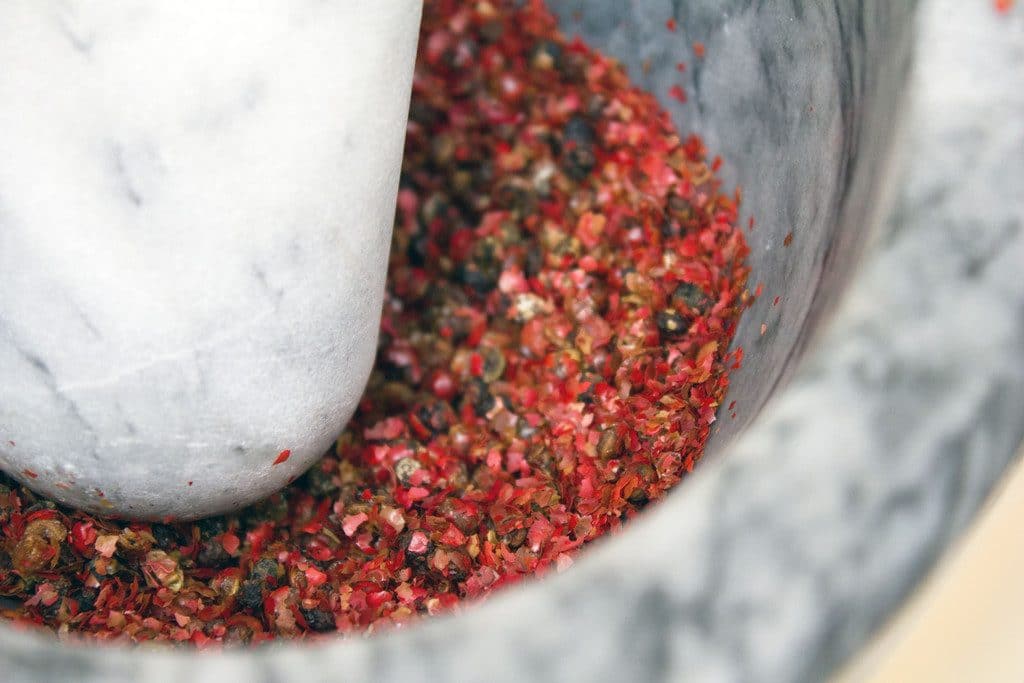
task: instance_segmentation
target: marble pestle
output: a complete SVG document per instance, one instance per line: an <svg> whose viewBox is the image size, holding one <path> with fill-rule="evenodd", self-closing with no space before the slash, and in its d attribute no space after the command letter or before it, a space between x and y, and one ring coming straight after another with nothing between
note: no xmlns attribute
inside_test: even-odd
<svg viewBox="0 0 1024 683"><path fill-rule="evenodd" d="M421 1L210 0L200 4L145 0L0 1L0 469L39 492L70 506L128 518L185 520L233 510L265 497L303 473L334 441L357 406L375 354L421 8Z"/></svg>

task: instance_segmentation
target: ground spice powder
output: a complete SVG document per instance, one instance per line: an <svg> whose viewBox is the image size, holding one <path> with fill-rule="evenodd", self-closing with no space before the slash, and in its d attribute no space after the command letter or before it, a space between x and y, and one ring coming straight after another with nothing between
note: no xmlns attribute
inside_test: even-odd
<svg viewBox="0 0 1024 683"><path fill-rule="evenodd" d="M738 355L726 353L745 304L748 250L737 220L738 197L722 193L700 138L681 139L653 96L634 87L618 63L558 33L555 20L541 2L434 0L426 5L376 369L356 416L332 453L288 489L239 514L188 524L123 523L60 508L6 479L0 479L0 605L7 618L68 633L146 641L249 643L313 633L371 631L447 610L528 576L569 568L582 545L612 530L678 483L700 457Z"/></svg>

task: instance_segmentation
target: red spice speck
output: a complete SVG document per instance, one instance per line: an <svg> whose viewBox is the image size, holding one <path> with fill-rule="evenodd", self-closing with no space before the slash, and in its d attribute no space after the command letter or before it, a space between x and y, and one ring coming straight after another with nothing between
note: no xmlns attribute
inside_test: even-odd
<svg viewBox="0 0 1024 683"><path fill-rule="evenodd" d="M671 32L676 32L678 28L678 24L675 18L669 18L666 22L666 28Z"/></svg>
<svg viewBox="0 0 1024 683"><path fill-rule="evenodd" d="M37 479L39 474L30 469L23 469L22 474L32 479Z"/></svg>
<svg viewBox="0 0 1024 683"><path fill-rule="evenodd" d="M276 458L273 463L274 466L281 464L285 462L290 458L291 452L288 448L280 452Z"/></svg>
<svg viewBox="0 0 1024 683"><path fill-rule="evenodd" d="M450 400L455 397L457 391L457 387L454 379L450 373L444 370L438 370L432 375L429 386L433 394L438 398L442 400Z"/></svg>
<svg viewBox="0 0 1024 683"><path fill-rule="evenodd" d="M92 522L84 522L80 521L73 524L71 529L70 538L73 547L78 553L86 554L90 551L97 539L98 535Z"/></svg>
<svg viewBox="0 0 1024 683"><path fill-rule="evenodd" d="M792 243L794 238L793 232L791 230L785 237L783 243L785 247L789 247Z"/></svg>
<svg viewBox="0 0 1024 683"><path fill-rule="evenodd" d="M781 301L781 297L780 296L776 296L773 300L772 305L773 307L778 306Z"/></svg>
<svg viewBox="0 0 1024 683"><path fill-rule="evenodd" d="M311 588L315 588L326 583L328 579L328 575L325 573L314 567L309 567L304 572L307 584Z"/></svg>
<svg viewBox="0 0 1024 683"><path fill-rule="evenodd" d="M475 377L481 377L483 374L483 357L478 353L473 353L470 358L470 372Z"/></svg>
<svg viewBox="0 0 1024 683"><path fill-rule="evenodd" d="M187 482L187 484L189 487L193 486L193 480L192 482L191 480Z"/></svg>
<svg viewBox="0 0 1024 683"><path fill-rule="evenodd" d="M233 533L229 532L221 535L221 544L225 551L230 555L234 555L238 552L241 542L238 536Z"/></svg>
<svg viewBox="0 0 1024 683"><path fill-rule="evenodd" d="M1005 14L1009 13L1013 8L1015 4L1015 0L994 0L994 4L996 11L1000 13Z"/></svg>
<svg viewBox="0 0 1024 683"><path fill-rule="evenodd" d="M669 96L681 103L687 103L687 96L685 90L679 85L677 84L672 86L669 90Z"/></svg>
<svg viewBox="0 0 1024 683"><path fill-rule="evenodd" d="M676 68L677 72L681 73L685 73L687 69L687 66L685 62L679 62L676 64Z"/></svg>
<svg viewBox="0 0 1024 683"><path fill-rule="evenodd" d="M342 527L343 533L350 538L354 536L360 525L361 525L369 519L368 515L363 512L360 513L344 517Z"/></svg>
<svg viewBox="0 0 1024 683"><path fill-rule="evenodd" d="M695 42L693 45L693 50L695 57L700 58L704 58L706 50L704 43L700 42Z"/></svg>

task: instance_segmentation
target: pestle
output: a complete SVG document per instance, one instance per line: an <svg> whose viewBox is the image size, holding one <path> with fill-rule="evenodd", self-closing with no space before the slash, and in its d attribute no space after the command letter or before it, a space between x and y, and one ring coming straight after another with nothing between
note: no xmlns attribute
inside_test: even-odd
<svg viewBox="0 0 1024 683"><path fill-rule="evenodd" d="M186 520L234 510L264 498L298 477L332 445L355 409L374 361L420 16L421 0L265 0L210 0L201 4L143 0L111 2L11 0L0 4L0 469L44 496L89 512L149 520Z"/></svg>

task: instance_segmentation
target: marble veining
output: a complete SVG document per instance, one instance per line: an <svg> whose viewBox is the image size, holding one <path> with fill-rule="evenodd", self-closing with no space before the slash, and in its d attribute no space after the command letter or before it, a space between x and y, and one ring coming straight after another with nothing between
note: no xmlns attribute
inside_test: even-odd
<svg viewBox="0 0 1024 683"><path fill-rule="evenodd" d="M215 0L200 6L151 0L94 3L78 0L0 1L0 391L0 467L45 495L88 510L150 518L189 518L241 507L274 491L302 472L328 448L354 410L373 361L421 6L417 0L340 2ZM272 465L287 448L288 462Z"/></svg>
<svg viewBox="0 0 1024 683"><path fill-rule="evenodd" d="M904 169L881 179L896 191L895 209L810 358L756 422L665 501L617 537L595 546L568 572L510 590L456 617L437 619L400 633L307 648L283 646L198 659L170 652L104 651L53 643L43 636L5 631L0 638L0 660L14 683L78 674L87 681L304 681L555 681L819 681L860 647L897 607L968 523L1019 447L1024 429L1024 278L1024 155L1024 12L1000 17L986 1L922 0L917 11L916 69L907 93L912 106L899 143ZM814 20L819 3L778 3L797 22ZM691 3L653 0L642 5L652 13L684 12ZM722 2L723 12L771 4ZM734 71L759 67L757 61L734 64ZM869 33L872 22L844 21ZM629 36L617 40L649 49Z"/></svg>

